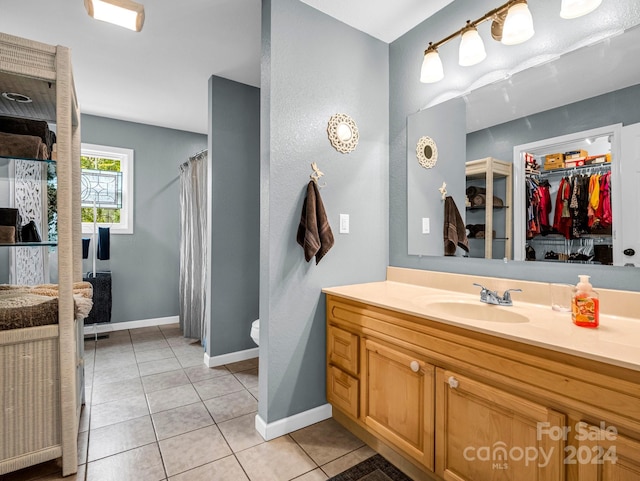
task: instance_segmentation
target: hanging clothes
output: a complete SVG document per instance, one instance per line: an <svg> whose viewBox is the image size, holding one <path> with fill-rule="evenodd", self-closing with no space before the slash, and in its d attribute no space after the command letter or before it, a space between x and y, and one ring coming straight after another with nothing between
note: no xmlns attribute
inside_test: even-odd
<svg viewBox="0 0 640 481"><path fill-rule="evenodd" d="M608 172L601 177L600 187L602 194L602 199L601 201L602 207L601 226L605 228L609 228L612 224L611 190L611 172Z"/></svg>
<svg viewBox="0 0 640 481"><path fill-rule="evenodd" d="M571 235L572 220L569 208L569 204L571 196L571 183L569 178L564 178L561 180L556 199L556 201L553 226L554 230L563 235L565 238L570 239Z"/></svg>

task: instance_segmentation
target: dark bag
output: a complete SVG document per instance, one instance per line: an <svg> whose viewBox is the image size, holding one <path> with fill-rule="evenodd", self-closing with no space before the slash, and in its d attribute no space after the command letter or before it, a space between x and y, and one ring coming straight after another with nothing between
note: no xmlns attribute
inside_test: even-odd
<svg viewBox="0 0 640 481"><path fill-rule="evenodd" d="M0 208L0 225L7 226L11 226L15 228L15 242L17 243L21 241L21 220L18 209L14 208Z"/></svg>
<svg viewBox="0 0 640 481"><path fill-rule="evenodd" d="M33 243L41 242L41 238L36 225L34 221L31 221L22 227L22 242Z"/></svg>

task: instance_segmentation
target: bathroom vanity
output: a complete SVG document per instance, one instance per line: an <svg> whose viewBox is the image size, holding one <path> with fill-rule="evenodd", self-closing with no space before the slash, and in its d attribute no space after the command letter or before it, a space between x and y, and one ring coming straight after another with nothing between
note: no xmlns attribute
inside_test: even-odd
<svg viewBox="0 0 640 481"><path fill-rule="evenodd" d="M569 312L554 312L549 306L549 284L395 268L388 268L387 281L323 289L327 296L327 400L333 405L333 417L416 479L442 479L455 481L522 480L638 481L640 477L640 321L633 307L640 305L640 293L601 290L601 327L595 330L573 326ZM511 308L480 303L476 282L501 292L511 287L524 290L514 294Z"/></svg>

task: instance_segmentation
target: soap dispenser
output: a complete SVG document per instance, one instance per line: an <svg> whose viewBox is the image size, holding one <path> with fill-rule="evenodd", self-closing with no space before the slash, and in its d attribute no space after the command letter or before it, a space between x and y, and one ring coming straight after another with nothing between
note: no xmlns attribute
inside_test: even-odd
<svg viewBox="0 0 640 481"><path fill-rule="evenodd" d="M573 290L572 303L572 322L578 326L595 328L599 326L599 299L598 295L593 289L589 281L589 275L579 275L579 281Z"/></svg>

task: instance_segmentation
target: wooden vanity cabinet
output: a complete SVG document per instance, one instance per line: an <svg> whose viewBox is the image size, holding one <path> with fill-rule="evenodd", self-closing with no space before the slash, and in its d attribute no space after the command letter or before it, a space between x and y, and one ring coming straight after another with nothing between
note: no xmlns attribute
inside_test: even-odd
<svg viewBox="0 0 640 481"><path fill-rule="evenodd" d="M580 435L580 440L577 448L569 450L566 454L566 463L578 466L580 481L640 481L640 442L619 434L614 426L595 426L584 422L584 428Z"/></svg>
<svg viewBox="0 0 640 481"><path fill-rule="evenodd" d="M434 379L435 367L423 360L419 355L401 350L389 344L384 344L373 339L363 340L364 352L362 394L362 420L372 430L429 469L433 471Z"/></svg>
<svg viewBox="0 0 640 481"><path fill-rule="evenodd" d="M329 325L327 329L327 359L329 363L327 367L327 398L329 402L354 418L358 418L360 403L360 383L358 379L359 349L360 337L334 325Z"/></svg>
<svg viewBox="0 0 640 481"><path fill-rule="evenodd" d="M561 436L550 436L542 433L560 433L566 421L565 416L541 405L448 370L436 369L436 444L437 448L436 473L446 480L469 481L501 479L539 481L558 481L564 479L564 442ZM544 432L539 426L545 426Z"/></svg>
<svg viewBox="0 0 640 481"><path fill-rule="evenodd" d="M333 417L416 480L477 481L640 481L640 375L636 371L482 333L328 294L327 299L327 399L333 406Z"/></svg>

